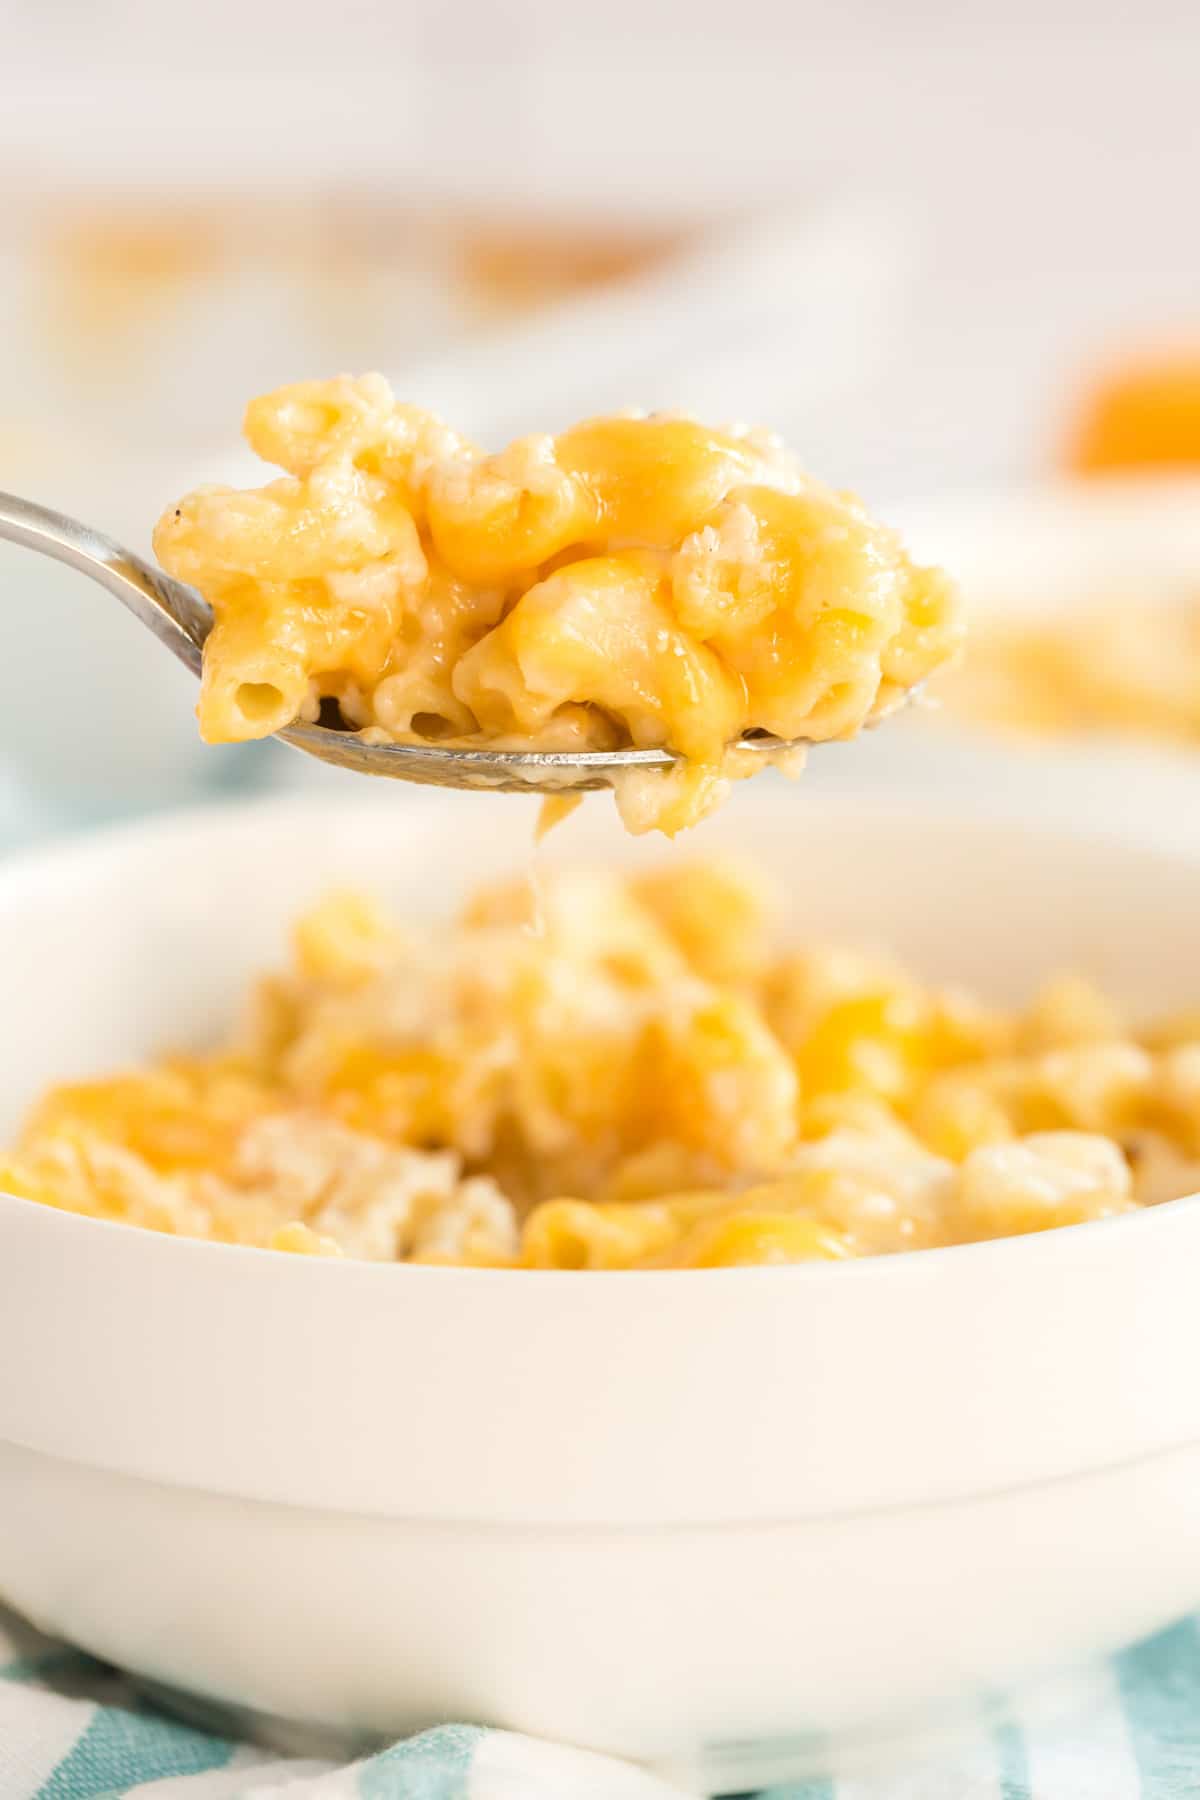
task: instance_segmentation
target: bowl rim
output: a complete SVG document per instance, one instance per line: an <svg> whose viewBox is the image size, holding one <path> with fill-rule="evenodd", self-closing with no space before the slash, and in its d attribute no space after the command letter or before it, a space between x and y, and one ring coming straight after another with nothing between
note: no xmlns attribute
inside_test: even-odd
<svg viewBox="0 0 1200 1800"><path fill-rule="evenodd" d="M1200 584L1200 472L1118 472L1088 477L1056 472L1043 479L1008 483L970 483L926 494L910 493L886 508L890 520L921 559L944 565L957 579L960 562L979 563L982 548L990 565L997 538L1010 538L1015 525L1033 529L1035 541L1056 539L1067 561L1080 560L1088 539L1109 548L1115 541L1127 554L1130 540L1154 531L1153 559L1161 571L1164 545L1170 563L1184 559ZM1012 579L980 578L976 569L963 583L968 606L986 618L994 612L997 593L1012 595ZM1110 591L1091 571L1077 591ZM1183 577L1177 569L1171 576L1171 595L1179 589ZM1150 575L1151 584L1163 582L1161 572Z"/></svg>
<svg viewBox="0 0 1200 1800"><path fill-rule="evenodd" d="M181 1261L186 1255L217 1267L224 1258L247 1267L246 1258L262 1258L264 1269L286 1263L311 1273L288 1279L382 1281L468 1281L474 1286L499 1282L515 1290L531 1283L596 1281L617 1293L635 1282L640 1290L665 1285L675 1289L681 1280L727 1285L764 1279L804 1283L926 1280L965 1259L1067 1256L1085 1233L1089 1242L1135 1231L1145 1237L1152 1217L1163 1230L1170 1219L1200 1209L1200 1191L1120 1215L1011 1236L869 1256L776 1265L687 1270L556 1270L496 1268L375 1261L347 1256L313 1257L265 1247L189 1237L89 1216L0 1190L0 1217L39 1215L50 1229L96 1232L175 1248L156 1251ZM326 794L268 794L236 799L221 795L137 819L98 823L63 837L22 846L0 863L0 907L12 892L141 845L160 850L203 825L238 827L262 817L318 820L341 807ZM1200 844L1165 847L1141 842L1120 831L1086 829L1065 834L1086 850L1122 847L1151 862L1200 866ZM926 794L906 796L906 810L917 820L953 821L961 808ZM1005 807L996 816L1032 836L1060 841L1065 833L1057 822L1026 818ZM438 799L420 790L407 802L413 810L432 816ZM828 810L848 810L853 796L844 790L828 795ZM392 796L362 797L355 804L362 810L386 804ZM770 804L773 796L737 796L742 804ZM864 797L883 805L877 789L867 788Z"/></svg>

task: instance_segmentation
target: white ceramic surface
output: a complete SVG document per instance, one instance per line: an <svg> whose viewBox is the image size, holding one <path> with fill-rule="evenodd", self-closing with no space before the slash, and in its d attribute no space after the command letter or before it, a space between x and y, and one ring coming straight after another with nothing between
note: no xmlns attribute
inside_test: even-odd
<svg viewBox="0 0 1200 1800"><path fill-rule="evenodd" d="M481 1719L639 1757L715 1787L745 1786L820 1765L845 1741L883 1740L1143 1634L1200 1602L1200 1320L1194 1302L1200 1199L1036 1238L832 1267L623 1275L519 1274L330 1263L158 1237L0 1197L0 1594L48 1627L158 1682L315 1729L394 1732L446 1717ZM275 959L287 915L329 882L365 879L424 916L528 854L529 811L519 799L363 796L345 786L336 798L200 813L63 847L0 868L4 1016L0 1131L49 1078L98 1069L217 1028L251 970ZM757 852L790 888L795 931L888 942L933 974L1017 999L1048 970L1070 963L1149 1010L1199 989L1200 856L1036 829L984 808L925 809L762 783L745 790L685 848ZM605 806L591 804L549 840L547 857L661 859L665 847L623 839Z"/></svg>

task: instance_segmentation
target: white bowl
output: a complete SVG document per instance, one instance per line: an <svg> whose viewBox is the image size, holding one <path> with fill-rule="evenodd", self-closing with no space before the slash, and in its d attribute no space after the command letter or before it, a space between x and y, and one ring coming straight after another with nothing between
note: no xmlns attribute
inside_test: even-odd
<svg viewBox="0 0 1200 1800"><path fill-rule="evenodd" d="M1030 1238L841 1265L683 1273L541 1274L334 1263L157 1236L0 1196L0 1593L40 1624L158 1683L272 1719L347 1734L398 1733L451 1717L494 1723L624 1754L726 1789L819 1767L843 1743L903 1736L997 1691L1129 1643L1200 1603L1199 1200ZM4 1131L48 1079L102 1068L217 1028L252 970L275 959L287 916L329 881L366 880L422 915L527 854L525 802L387 796L213 810L104 835L0 868ZM888 941L935 977L968 980L996 997L1025 995L1045 971L1070 963L1146 1008L1176 1003L1194 959L1200 859L969 814L823 796L744 790L694 845L756 852L792 888L796 931ZM549 842L550 857L662 855L619 836L607 808L590 806Z"/></svg>
<svg viewBox="0 0 1200 1800"><path fill-rule="evenodd" d="M1058 482L1021 490L951 494L889 510L917 558L940 563L961 583L971 616L1071 611L1099 600L1166 601L1200 593L1200 479L1146 476ZM969 803L979 794L1016 797L1046 820L1106 829L1116 819L1129 834L1169 846L1185 838L1200 845L1200 752L1194 746L1151 741L1113 732L1024 739L957 716L913 707L901 722L819 761L831 761L830 780L927 787Z"/></svg>

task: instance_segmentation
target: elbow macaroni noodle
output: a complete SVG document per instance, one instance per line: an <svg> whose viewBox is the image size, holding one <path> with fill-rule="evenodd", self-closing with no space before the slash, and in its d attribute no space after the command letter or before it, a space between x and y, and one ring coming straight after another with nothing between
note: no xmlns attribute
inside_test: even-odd
<svg viewBox="0 0 1200 1800"><path fill-rule="evenodd" d="M408 932L362 894L333 894L296 924L290 968L262 982L231 1039L218 1050L51 1091L0 1169L4 1189L50 1205L157 1230L306 1254L525 1269L690 1269L844 1259L1029 1232L1122 1213L1200 1189L1200 1011L1133 1031L1101 993L1078 979L1053 981L1024 1012L998 1011L961 992L932 989L895 964L842 947L776 948L762 883L737 867L720 864L631 878L591 871L546 876L536 912L526 883L482 892L452 929Z"/></svg>
<svg viewBox="0 0 1200 1800"><path fill-rule="evenodd" d="M681 768L631 781L617 793L628 826L673 832L712 809L730 781L761 767L765 751L734 747L747 732L814 741L847 737L880 717L959 649L962 630L957 600L941 572L912 566L894 533L872 521L857 501L811 482L773 436L740 430L714 431L682 416L614 417L588 421L558 436L531 436L489 456L428 413L396 402L382 376L297 384L252 402L245 432L254 451L287 474L259 490L199 489L162 516L154 544L164 568L200 590L214 610L198 709L202 734L214 743L263 736L336 702L342 721L374 740L553 750L668 747L685 759Z"/></svg>

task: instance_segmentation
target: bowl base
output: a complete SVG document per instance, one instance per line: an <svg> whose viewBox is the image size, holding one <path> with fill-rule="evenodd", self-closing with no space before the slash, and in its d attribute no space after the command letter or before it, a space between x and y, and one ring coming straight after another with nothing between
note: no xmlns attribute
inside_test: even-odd
<svg viewBox="0 0 1200 1800"><path fill-rule="evenodd" d="M1038 1682L1033 1688L950 1706L874 1729L860 1728L843 1735L810 1734L704 1744L692 1755L653 1760L646 1765L655 1774L690 1791L713 1795L739 1795L784 1783L852 1777L873 1771L902 1768L912 1777L924 1772L942 1782L960 1774L964 1788L973 1770L995 1758L996 1735L1018 1714L1025 1729L1049 1730L1079 1727L1102 1705L1107 1691L1107 1664L1099 1659ZM206 1697L134 1674L131 1683L154 1705L198 1729L276 1751L282 1755L345 1763L385 1749L391 1739L376 1733L343 1731L326 1725L310 1724Z"/></svg>

